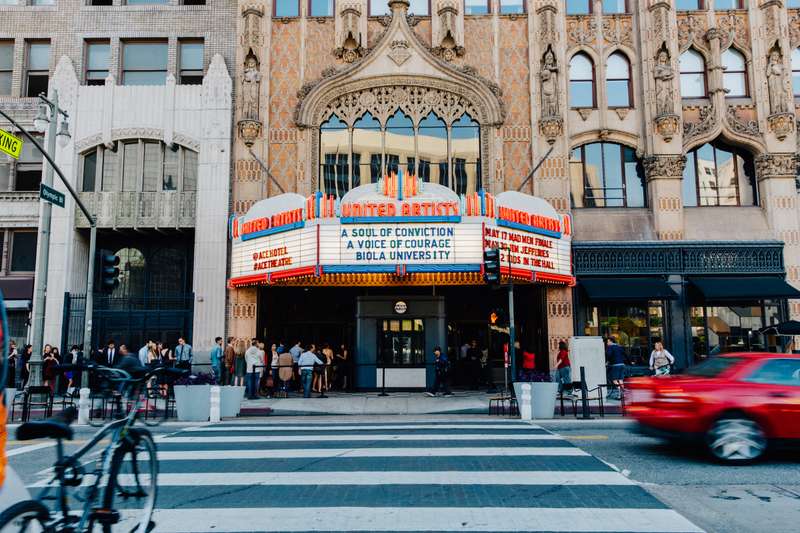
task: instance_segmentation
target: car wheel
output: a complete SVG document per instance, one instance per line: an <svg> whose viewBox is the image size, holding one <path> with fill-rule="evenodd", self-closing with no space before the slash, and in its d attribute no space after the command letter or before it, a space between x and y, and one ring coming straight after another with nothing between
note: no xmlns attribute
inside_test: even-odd
<svg viewBox="0 0 800 533"><path fill-rule="evenodd" d="M707 436L707 444L710 452L717 459L724 462L735 464L741 464L756 460L764 454L767 448L767 439L762 429L758 423L748 418L738 416L722 418L716 421L709 430Z"/></svg>

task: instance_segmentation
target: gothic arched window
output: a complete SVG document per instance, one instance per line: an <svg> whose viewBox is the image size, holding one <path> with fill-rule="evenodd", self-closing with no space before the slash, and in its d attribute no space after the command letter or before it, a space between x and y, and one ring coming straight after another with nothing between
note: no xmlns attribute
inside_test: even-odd
<svg viewBox="0 0 800 533"><path fill-rule="evenodd" d="M412 119L398 109L387 121L384 151L386 155L386 174L397 173L402 166L404 171L414 173L416 148L415 145L415 134Z"/></svg>
<svg viewBox="0 0 800 533"><path fill-rule="evenodd" d="M451 130L451 146L453 161L453 167L454 189L457 194L465 194L469 191L480 190L482 186L480 167L480 129L478 123L465 113L458 120L453 123Z"/></svg>
<svg viewBox="0 0 800 533"><path fill-rule="evenodd" d="M743 97L748 95L748 81L745 56L733 48L729 48L721 54L721 61L724 69L723 78L723 86L730 92L726 93L728 97Z"/></svg>
<svg viewBox="0 0 800 533"><path fill-rule="evenodd" d="M702 54L691 48L681 54L679 61L681 94L682 98L701 98L707 96L706 65Z"/></svg>
<svg viewBox="0 0 800 533"><path fill-rule="evenodd" d="M748 153L718 142L703 145L687 153L687 161L684 171L682 189L683 204L688 207L705 206L742 206L758 204L753 158Z"/></svg>
<svg viewBox="0 0 800 533"><path fill-rule="evenodd" d="M326 194L340 195L349 190L349 165L350 143L348 127L338 116L332 115L320 128L320 145L321 185L320 190Z"/></svg>
<svg viewBox="0 0 800 533"><path fill-rule="evenodd" d="M574 208L591 207L646 207L645 181L643 168L635 153L634 149L620 144L601 142L596 142L577 147L572 151L570 159L570 171L572 204Z"/></svg>
<svg viewBox="0 0 800 533"><path fill-rule="evenodd" d="M620 52L615 52L609 56L606 65L606 88L608 107L617 108L627 108L632 106L632 98L633 94L631 80L631 67L626 55Z"/></svg>
<svg viewBox="0 0 800 533"><path fill-rule="evenodd" d="M796 48L792 51L791 60L792 75L793 91L794 96L800 96L800 48Z"/></svg>
<svg viewBox="0 0 800 533"><path fill-rule="evenodd" d="M595 92L595 77L594 64L590 57L583 53L577 53L570 61L569 77L570 81L569 95L570 105L573 108L592 108L596 107Z"/></svg>
<svg viewBox="0 0 800 533"><path fill-rule="evenodd" d="M418 144L419 165L418 174L423 180L441 184L449 187L448 148L448 134L446 122L431 112L420 121Z"/></svg>
<svg viewBox="0 0 800 533"><path fill-rule="evenodd" d="M119 259L119 285L113 289L112 298L133 298L145 296L146 286L146 264L144 255L138 248L121 248L116 254Z"/></svg>
<svg viewBox="0 0 800 533"><path fill-rule="evenodd" d="M377 182L383 173L382 166L383 140L381 124L371 113L367 112L356 121L353 128L352 141L353 163L352 186L357 186L363 182Z"/></svg>

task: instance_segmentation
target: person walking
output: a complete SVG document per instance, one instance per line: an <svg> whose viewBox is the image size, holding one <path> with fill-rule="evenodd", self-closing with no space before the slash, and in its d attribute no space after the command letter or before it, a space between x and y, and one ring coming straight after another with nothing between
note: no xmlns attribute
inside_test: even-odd
<svg viewBox="0 0 800 533"><path fill-rule="evenodd" d="M222 337L215 337L215 345L212 349L210 355L210 363L212 372L219 384L222 384L222 370L221 368L223 360L223 341Z"/></svg>
<svg viewBox="0 0 800 533"><path fill-rule="evenodd" d="M186 341L183 337L179 337L178 344L175 349L176 367L180 369L191 370L193 358L192 346L186 343Z"/></svg>
<svg viewBox="0 0 800 533"><path fill-rule="evenodd" d="M625 372L625 353L622 346L618 345L614 336L610 336L607 341L606 355L607 363L609 366L609 379L611 380L613 387L608 393L607 398L620 399L623 392L623 384Z"/></svg>
<svg viewBox="0 0 800 533"><path fill-rule="evenodd" d="M302 385L304 398L309 398L311 394L311 390L314 370L314 365L322 365L324 364L315 353L315 346L313 343L309 345L308 350L302 353L297 363L300 371L300 377Z"/></svg>
<svg viewBox="0 0 800 533"><path fill-rule="evenodd" d="M564 341L560 341L558 345L558 351L556 361L559 386L559 393L563 394L566 389L569 389L571 394L572 385L571 364L567 345Z"/></svg>
<svg viewBox="0 0 800 533"><path fill-rule="evenodd" d="M670 374L671 369L670 365L674 363L675 359L669 351L665 349L661 341L657 341L654 346L654 349L651 353L649 361L649 368L653 371L655 376L662 376Z"/></svg>
<svg viewBox="0 0 800 533"><path fill-rule="evenodd" d="M222 385L231 385L233 381L235 360L234 337L228 337L227 344L224 350L223 356L222 373Z"/></svg>
<svg viewBox="0 0 800 533"><path fill-rule="evenodd" d="M259 359L260 352L257 339L253 338L250 345L244 355L246 366L246 376L245 380L246 394L247 399L257 399L257 390L258 384L254 367L259 364Z"/></svg>
<svg viewBox="0 0 800 533"><path fill-rule="evenodd" d="M449 362L447 356L444 355L440 347L436 346L434 349L434 359L433 364L435 373L433 387L431 391L426 392L426 396L435 397L441 389L444 396L453 396L448 387L449 367Z"/></svg>

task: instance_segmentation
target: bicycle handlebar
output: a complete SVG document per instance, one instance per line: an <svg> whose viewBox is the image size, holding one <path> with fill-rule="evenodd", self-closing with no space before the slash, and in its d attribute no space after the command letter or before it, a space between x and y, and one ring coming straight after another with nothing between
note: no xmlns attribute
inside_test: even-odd
<svg viewBox="0 0 800 533"><path fill-rule="evenodd" d="M156 375L163 374L176 379L183 377L189 374L188 370L179 369L163 366L158 366L150 368L146 367L123 369L104 366L93 362L81 364L77 364L59 365L55 367L56 372L83 371L93 371L112 381L125 382L144 382Z"/></svg>

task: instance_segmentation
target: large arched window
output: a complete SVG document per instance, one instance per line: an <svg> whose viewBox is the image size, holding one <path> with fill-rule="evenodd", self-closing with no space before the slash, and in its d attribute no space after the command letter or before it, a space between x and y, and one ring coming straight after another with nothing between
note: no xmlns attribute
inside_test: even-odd
<svg viewBox="0 0 800 533"><path fill-rule="evenodd" d="M800 96L800 48L796 48L792 51L791 60L792 70L792 74L793 92L795 96Z"/></svg>
<svg viewBox="0 0 800 533"><path fill-rule="evenodd" d="M453 161L453 167L454 189L457 194L465 194L469 191L474 191L482 188L480 169L480 159L479 128L478 123L465 113L458 120L453 123L451 131L451 146Z"/></svg>
<svg viewBox="0 0 800 533"><path fill-rule="evenodd" d="M147 139L127 139L114 142L111 149L102 144L82 153L81 190L86 193L100 191L107 192L134 191L150 192L165 191L193 191L197 190L198 168L198 153L182 146L175 144L168 146L159 141Z"/></svg>
<svg viewBox="0 0 800 533"><path fill-rule="evenodd" d="M337 195L344 194L349 188L349 155L350 151L348 126L337 116L333 115L321 126L320 139L321 155L320 159L322 183L321 189L324 193Z"/></svg>
<svg viewBox="0 0 800 533"><path fill-rule="evenodd" d="M124 248L119 250L116 254L119 258L119 285L113 289L112 298L133 298L145 296L146 284L146 269L145 258L142 252L136 248Z"/></svg>
<svg viewBox="0 0 800 533"><path fill-rule="evenodd" d="M397 173L401 168L405 171L414 168L415 162L415 136L413 122L410 118L398 109L387 121L384 152L386 155L386 174Z"/></svg>
<svg viewBox="0 0 800 533"><path fill-rule="evenodd" d="M722 65L724 69L723 80L723 86L728 90L727 97L743 97L748 95L748 81L745 58L743 54L733 48L729 48L721 54Z"/></svg>
<svg viewBox="0 0 800 533"><path fill-rule="evenodd" d="M634 149L619 144L599 142L583 145L572 150L570 161L571 193L573 208L613 207L646 207L646 201L643 168L636 156Z"/></svg>
<svg viewBox="0 0 800 533"><path fill-rule="evenodd" d="M353 164L352 187L358 186L363 181L376 183L382 174L382 165L383 141L381 124L373 115L367 112L355 122L352 135L353 150Z"/></svg>
<svg viewBox="0 0 800 533"><path fill-rule="evenodd" d="M437 183L450 187L448 160L448 151L447 147L448 133L445 121L431 112L420 121L419 128L418 150L419 156L419 177L426 181Z"/></svg>
<svg viewBox="0 0 800 533"><path fill-rule="evenodd" d="M706 72L705 61L702 55L694 49L690 48L679 57L681 96L684 98L694 98L705 97L707 94Z"/></svg>
<svg viewBox="0 0 800 533"><path fill-rule="evenodd" d="M570 77L569 99L571 108L593 108L596 106L595 95L595 78L594 65L590 57L583 53L577 53L570 61L569 77Z"/></svg>
<svg viewBox="0 0 800 533"><path fill-rule="evenodd" d="M718 206L757 205L758 201L755 175L752 157L745 152L720 143L710 143L697 148L688 153L683 179L683 204L688 207L701 206Z"/></svg>
<svg viewBox="0 0 800 533"><path fill-rule="evenodd" d="M606 90L608 103L608 107L615 108L626 108L631 107L633 94L631 80L631 69L630 64L626 56L620 52L615 52L609 56L606 66Z"/></svg>

